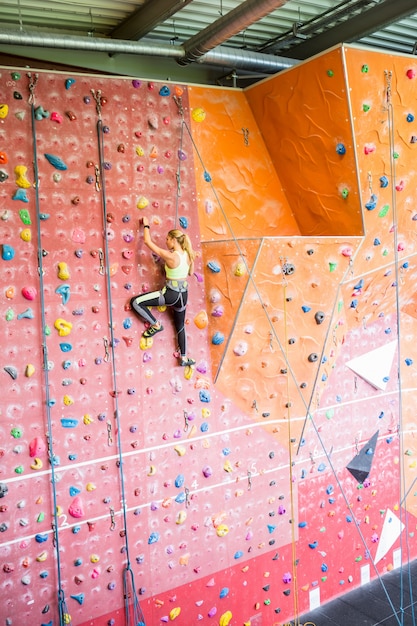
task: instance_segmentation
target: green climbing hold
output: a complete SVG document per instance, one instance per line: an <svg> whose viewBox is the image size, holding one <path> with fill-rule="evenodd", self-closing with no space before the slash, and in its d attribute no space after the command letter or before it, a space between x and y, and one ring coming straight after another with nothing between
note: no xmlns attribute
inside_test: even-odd
<svg viewBox="0 0 417 626"><path fill-rule="evenodd" d="M22 221L25 225L31 225L31 220L29 212L27 209L22 209L19 211L19 215Z"/></svg>
<svg viewBox="0 0 417 626"><path fill-rule="evenodd" d="M337 263L333 262L329 262L329 268L330 272L332 272L336 269L337 265Z"/></svg>
<svg viewBox="0 0 417 626"><path fill-rule="evenodd" d="M50 336L51 334L51 329L47 324L45 327L45 334L46 336Z"/></svg>
<svg viewBox="0 0 417 626"><path fill-rule="evenodd" d="M334 75L334 71L330 69L328 69L327 72L327 76L329 77L333 77Z"/></svg>
<svg viewBox="0 0 417 626"><path fill-rule="evenodd" d="M24 470L23 466L22 465L15 467L15 473L20 474L22 474Z"/></svg>
<svg viewBox="0 0 417 626"><path fill-rule="evenodd" d="M364 112L368 112L370 109L371 108L369 104L364 103L362 107L362 108Z"/></svg>
<svg viewBox="0 0 417 626"><path fill-rule="evenodd" d="M8 309L7 309L5 317L6 321L9 321L13 320L14 316L14 311L10 308Z"/></svg>
<svg viewBox="0 0 417 626"><path fill-rule="evenodd" d="M329 419L333 418L334 416L334 409L328 409L325 414L326 418Z"/></svg>
<svg viewBox="0 0 417 626"><path fill-rule="evenodd" d="M395 151L393 153L393 157L394 159L398 159L399 157L399 153Z"/></svg>
<svg viewBox="0 0 417 626"><path fill-rule="evenodd" d="M37 522L41 522L44 521L45 517L45 516L44 512L43 512L39 513L39 514L37 518Z"/></svg>
<svg viewBox="0 0 417 626"><path fill-rule="evenodd" d="M378 214L378 217L385 217L389 211L389 205L387 204L382 207Z"/></svg>

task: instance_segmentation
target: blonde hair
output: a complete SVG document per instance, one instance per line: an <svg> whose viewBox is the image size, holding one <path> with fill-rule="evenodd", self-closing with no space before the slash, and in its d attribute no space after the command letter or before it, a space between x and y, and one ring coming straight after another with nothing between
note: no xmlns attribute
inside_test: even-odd
<svg viewBox="0 0 417 626"><path fill-rule="evenodd" d="M188 235L184 233L178 229L173 229L168 232L168 236L177 240L183 250L187 252L191 263L195 260L196 254L192 247L191 241Z"/></svg>

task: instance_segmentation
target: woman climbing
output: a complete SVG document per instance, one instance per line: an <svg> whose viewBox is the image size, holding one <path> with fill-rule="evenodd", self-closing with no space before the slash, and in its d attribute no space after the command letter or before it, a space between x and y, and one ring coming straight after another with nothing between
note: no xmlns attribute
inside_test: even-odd
<svg viewBox="0 0 417 626"><path fill-rule="evenodd" d="M188 287L187 276L193 274L195 253L188 235L177 229L170 230L167 235L166 240L167 249L161 248L152 241L149 222L147 217L143 217L142 222L145 245L165 262L166 284L160 291L149 292L133 297L130 302L132 308L144 321L149 323L149 327L143 332L143 337L148 338L152 337L163 330L162 324L154 317L149 308L153 306L165 306L172 307L174 325L176 330L180 354L180 365L185 366L195 365L195 360L187 357L186 346L185 318L188 293Z"/></svg>

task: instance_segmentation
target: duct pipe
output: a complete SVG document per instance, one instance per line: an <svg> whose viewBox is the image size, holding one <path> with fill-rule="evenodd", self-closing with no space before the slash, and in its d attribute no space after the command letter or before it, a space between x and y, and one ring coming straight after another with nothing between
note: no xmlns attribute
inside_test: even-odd
<svg viewBox="0 0 417 626"><path fill-rule="evenodd" d="M185 55L177 61L181 65L186 65L197 60L206 53L223 43L246 28L286 3L287 0L247 0L239 5L195 35L183 44Z"/></svg>
<svg viewBox="0 0 417 626"><path fill-rule="evenodd" d="M31 32L0 30L0 44L59 49L79 50L114 54L118 53L180 59L186 54L182 47L162 44L141 43L130 41L102 38L80 37L66 35L62 36ZM221 46L217 49L211 51L199 59L199 63L204 63L239 69L245 69L249 71L259 71L267 73L274 73L295 65L296 61L262 53L245 51L240 49Z"/></svg>

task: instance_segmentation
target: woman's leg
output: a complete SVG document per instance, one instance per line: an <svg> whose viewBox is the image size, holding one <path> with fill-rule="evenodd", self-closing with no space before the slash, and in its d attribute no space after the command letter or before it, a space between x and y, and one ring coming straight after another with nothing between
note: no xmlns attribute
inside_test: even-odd
<svg viewBox="0 0 417 626"><path fill-rule="evenodd" d="M133 310L145 321L152 325L156 325L158 322L148 307L155 306L162 306L166 305L163 291L156 291L138 295L131 299L130 304Z"/></svg>
<svg viewBox="0 0 417 626"><path fill-rule="evenodd" d="M185 328L185 321L186 311L187 297L188 295L186 291L184 292L179 292L178 295L179 296L177 302L173 306L173 318L174 324L177 334L177 338L181 356L185 357L187 353L186 333Z"/></svg>

